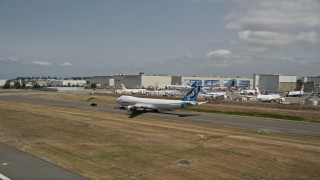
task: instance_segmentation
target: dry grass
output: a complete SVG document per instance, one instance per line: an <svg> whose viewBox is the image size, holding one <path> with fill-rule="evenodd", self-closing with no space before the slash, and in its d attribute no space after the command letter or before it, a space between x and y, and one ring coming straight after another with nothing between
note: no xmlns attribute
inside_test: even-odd
<svg viewBox="0 0 320 180"><path fill-rule="evenodd" d="M127 114L74 109L4 101L0 101L0 141L64 167L92 179L316 179L320 177L320 138L278 134L272 134L265 132L255 132L229 128L176 121L172 119L161 119L157 117L138 116L133 120L128 118ZM71 96L70 100L77 100L86 101L89 96ZM197 133L204 133L208 140L203 142L196 137ZM179 160L190 160L190 164L178 164ZM108 100L111 104L115 98L109 98L100 100ZM100 101L98 96L96 101Z"/></svg>
<svg viewBox="0 0 320 180"><path fill-rule="evenodd" d="M301 117L303 118L303 121L310 122L320 123L320 111L297 110L286 109L270 108L269 108L257 106L254 107L248 106L243 105L243 106L236 104L232 105L218 104L205 104L200 106L194 107L191 108L195 109L199 109L214 110L224 112L251 112L260 113L273 114L290 116Z"/></svg>

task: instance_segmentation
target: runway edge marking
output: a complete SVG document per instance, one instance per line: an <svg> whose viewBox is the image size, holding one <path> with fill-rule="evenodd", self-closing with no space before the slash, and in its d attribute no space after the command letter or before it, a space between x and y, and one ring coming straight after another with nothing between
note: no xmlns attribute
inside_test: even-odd
<svg viewBox="0 0 320 180"><path fill-rule="evenodd" d="M1 174L0 175L0 179L3 180L12 180L7 177Z"/></svg>

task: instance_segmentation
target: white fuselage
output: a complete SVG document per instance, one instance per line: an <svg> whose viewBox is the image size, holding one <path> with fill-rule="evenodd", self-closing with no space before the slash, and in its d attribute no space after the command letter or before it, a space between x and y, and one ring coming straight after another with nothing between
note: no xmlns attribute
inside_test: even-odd
<svg viewBox="0 0 320 180"><path fill-rule="evenodd" d="M152 91L146 91L147 96L148 95L163 96L167 95L168 96L179 94L179 92L175 90L156 90Z"/></svg>
<svg viewBox="0 0 320 180"><path fill-rule="evenodd" d="M212 92L210 93L202 94L203 97L210 97L214 98L219 97L224 97L226 99L227 97L227 93L225 92Z"/></svg>
<svg viewBox="0 0 320 180"><path fill-rule="evenodd" d="M169 87L171 88L169 89L173 90L177 90L186 91L191 89L192 87L188 85L173 85Z"/></svg>
<svg viewBox="0 0 320 180"><path fill-rule="evenodd" d="M261 95L257 95L257 99L261 101L267 101L278 100L282 100L285 98L280 98L282 97L278 94L263 95L259 94Z"/></svg>
<svg viewBox="0 0 320 180"><path fill-rule="evenodd" d="M138 94L139 93L144 94L146 91L146 89L126 89L121 91L123 92L121 93L126 94Z"/></svg>
<svg viewBox="0 0 320 180"><path fill-rule="evenodd" d="M163 110L175 109L187 106L193 105L197 105L197 103L193 101L173 100L160 99L146 98L141 98L130 96L123 96L125 95L118 97L116 101L122 106L128 106L126 107L134 106L135 108L150 109L165 109Z"/></svg>
<svg viewBox="0 0 320 180"><path fill-rule="evenodd" d="M301 91L290 91L287 96L302 96L303 94L303 92Z"/></svg>
<svg viewBox="0 0 320 180"><path fill-rule="evenodd" d="M248 90L243 90L239 93L242 94L251 94L252 95L256 93L256 90L252 89L246 89Z"/></svg>

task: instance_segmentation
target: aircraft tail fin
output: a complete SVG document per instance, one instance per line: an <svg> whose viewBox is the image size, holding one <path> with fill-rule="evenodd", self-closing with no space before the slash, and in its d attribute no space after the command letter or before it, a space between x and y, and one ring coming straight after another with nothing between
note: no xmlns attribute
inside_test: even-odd
<svg viewBox="0 0 320 180"><path fill-rule="evenodd" d="M191 85L190 81L185 80L185 84L184 82L185 86L195 87L197 83L197 81L194 81Z"/></svg>
<svg viewBox="0 0 320 180"><path fill-rule="evenodd" d="M123 91L127 90L124 84L121 84L121 88Z"/></svg>
<svg viewBox="0 0 320 180"><path fill-rule="evenodd" d="M202 87L201 90L202 94L207 94L207 93Z"/></svg>
<svg viewBox="0 0 320 180"><path fill-rule="evenodd" d="M196 101L197 98L200 90L201 88L201 86L194 86L196 87L192 87L192 89L184 96L183 96L181 100L186 101Z"/></svg>
<svg viewBox="0 0 320 180"><path fill-rule="evenodd" d="M233 87L235 86L235 80L231 80L226 83L227 87L228 91L229 90Z"/></svg>
<svg viewBox="0 0 320 180"><path fill-rule="evenodd" d="M258 96L261 95L260 91L258 86L257 85L256 90Z"/></svg>

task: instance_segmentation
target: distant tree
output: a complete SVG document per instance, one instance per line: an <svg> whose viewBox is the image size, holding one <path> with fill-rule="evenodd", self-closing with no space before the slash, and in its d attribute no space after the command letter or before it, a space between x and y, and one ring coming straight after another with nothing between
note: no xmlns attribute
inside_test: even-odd
<svg viewBox="0 0 320 180"><path fill-rule="evenodd" d="M24 81L22 84L22 88L26 89L24 88L26 88L26 83Z"/></svg>
<svg viewBox="0 0 320 180"><path fill-rule="evenodd" d="M300 90L302 86L302 79L298 79L297 81L297 85L295 90Z"/></svg>
<svg viewBox="0 0 320 180"><path fill-rule="evenodd" d="M17 89L21 89L21 84L18 82L14 82L14 88Z"/></svg>
<svg viewBox="0 0 320 180"><path fill-rule="evenodd" d="M92 90L93 89L97 88L97 84L96 83L92 83L91 86Z"/></svg>
<svg viewBox="0 0 320 180"><path fill-rule="evenodd" d="M7 80L4 85L3 88L6 89L10 89L11 87L10 82L11 81Z"/></svg>
<svg viewBox="0 0 320 180"><path fill-rule="evenodd" d="M37 83L33 85L33 88L36 89L40 89L41 86Z"/></svg>

